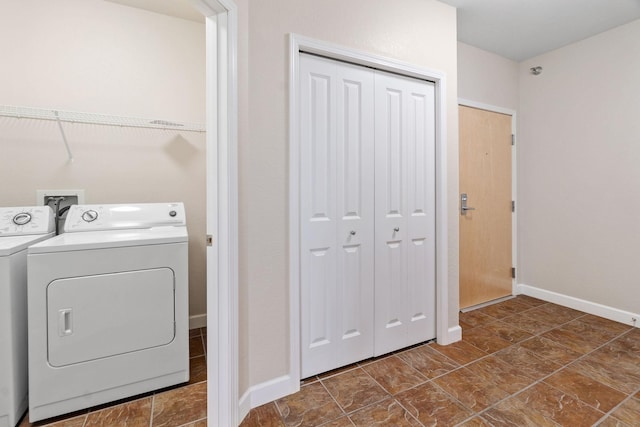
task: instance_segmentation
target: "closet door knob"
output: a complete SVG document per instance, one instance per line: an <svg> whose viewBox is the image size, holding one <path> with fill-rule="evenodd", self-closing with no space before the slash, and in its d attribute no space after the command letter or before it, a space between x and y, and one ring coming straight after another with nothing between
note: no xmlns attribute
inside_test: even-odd
<svg viewBox="0 0 640 427"><path fill-rule="evenodd" d="M350 231L350 235L355 236L356 235L356 231Z"/></svg>
<svg viewBox="0 0 640 427"><path fill-rule="evenodd" d="M394 230L394 232L399 232L399 227L395 227Z"/></svg>

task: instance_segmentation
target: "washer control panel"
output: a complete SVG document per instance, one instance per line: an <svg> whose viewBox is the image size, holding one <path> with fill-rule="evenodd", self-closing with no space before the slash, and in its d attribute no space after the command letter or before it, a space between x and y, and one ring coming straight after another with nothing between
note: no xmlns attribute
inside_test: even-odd
<svg viewBox="0 0 640 427"><path fill-rule="evenodd" d="M18 207L0 208L0 236L3 237L19 235L46 234L55 231L55 222L54 213L49 206L34 206L32 207Z"/></svg>
<svg viewBox="0 0 640 427"><path fill-rule="evenodd" d="M146 203L144 204L114 204L92 205L72 205L67 215L64 230L66 232L98 231L124 229L140 229L164 226L186 226L185 212L183 203Z"/></svg>

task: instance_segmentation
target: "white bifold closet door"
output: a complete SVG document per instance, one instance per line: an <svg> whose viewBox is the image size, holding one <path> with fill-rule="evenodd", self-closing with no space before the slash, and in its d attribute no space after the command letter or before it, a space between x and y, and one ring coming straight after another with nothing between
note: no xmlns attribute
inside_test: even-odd
<svg viewBox="0 0 640 427"><path fill-rule="evenodd" d="M435 337L434 198L434 84L301 53L299 65L301 145L300 149L301 281L301 361L303 378Z"/></svg>
<svg viewBox="0 0 640 427"><path fill-rule="evenodd" d="M374 271L373 267L374 185L374 130L371 124L374 118L373 72L367 69L307 55L300 55L300 111L302 136L301 157L301 322L302 378L371 357L373 349Z"/></svg>
<svg viewBox="0 0 640 427"><path fill-rule="evenodd" d="M377 71L375 77L375 287L375 356L380 355L430 339L435 338L435 98L434 83Z"/></svg>

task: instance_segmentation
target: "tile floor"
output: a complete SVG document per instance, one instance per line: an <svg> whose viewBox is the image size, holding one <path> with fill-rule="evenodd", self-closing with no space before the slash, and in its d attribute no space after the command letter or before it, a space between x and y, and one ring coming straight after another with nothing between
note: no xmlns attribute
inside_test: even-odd
<svg viewBox="0 0 640 427"><path fill-rule="evenodd" d="M447 346L440 346L435 343L424 344L383 357L369 360L303 381L300 392L252 410L242 423L242 427L295 426L522 426L640 426L640 329L621 324L525 296L518 297L461 315L463 341Z"/></svg>
<svg viewBox="0 0 640 427"><path fill-rule="evenodd" d="M161 390L118 402L31 424L26 415L18 427L40 426L63 427L124 426L129 427L206 427L207 405L206 328L190 330L190 380L188 384Z"/></svg>
<svg viewBox="0 0 640 427"><path fill-rule="evenodd" d="M305 380L299 393L252 410L241 427L298 426L570 426L640 426L640 330L570 309L524 296L460 315L464 340L446 347L432 343L416 346L384 357L373 359ZM110 405L106 405L31 425L26 416L20 426L85 427L93 426L206 427L206 328L190 331L191 380L189 384L159 391Z"/></svg>

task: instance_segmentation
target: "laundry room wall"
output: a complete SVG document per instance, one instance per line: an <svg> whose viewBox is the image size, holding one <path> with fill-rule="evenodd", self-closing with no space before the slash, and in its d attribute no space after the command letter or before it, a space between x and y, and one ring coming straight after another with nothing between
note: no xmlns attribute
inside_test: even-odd
<svg viewBox="0 0 640 427"><path fill-rule="evenodd" d="M241 365L248 369L240 372L240 394L252 386L268 388L271 381L289 374L289 238L288 161L289 145L288 75L289 65L288 36L293 33L396 59L424 68L439 70L446 74L446 131L448 151L449 225L449 286L450 326L457 325L458 289L457 145L456 16L454 8L432 0L408 0L398 3L381 0L353 0L348 2L337 0L290 0L254 1L238 1L241 18L248 10L248 20L240 22L239 35L248 34L247 46L240 43L240 88L246 82L248 90L240 93L240 120L247 128L241 129L239 143L240 181L240 336L249 337L240 341Z"/></svg>
<svg viewBox="0 0 640 427"><path fill-rule="evenodd" d="M0 18L0 50L2 57L0 72L0 102L4 105L46 108L183 122L205 123L205 24L150 12L100 0L4 1ZM0 118L0 202L1 206L34 205L37 189L84 189L87 203L164 202L183 201L186 206L190 242L189 246L190 314L203 323L206 311L205 230L205 133L75 124L63 124L75 160L69 161L56 123L31 119Z"/></svg>
<svg viewBox="0 0 640 427"><path fill-rule="evenodd" d="M520 63L520 93L518 153L518 194L519 198L518 233L519 283L540 290L545 297L563 295L565 304L581 300L589 302L592 308L602 306L630 313L640 313L638 245L638 227L640 168L640 125L638 104L640 96L640 19L630 23ZM541 75L533 76L529 69L535 66L543 67ZM631 323L632 315L625 315L619 319Z"/></svg>

